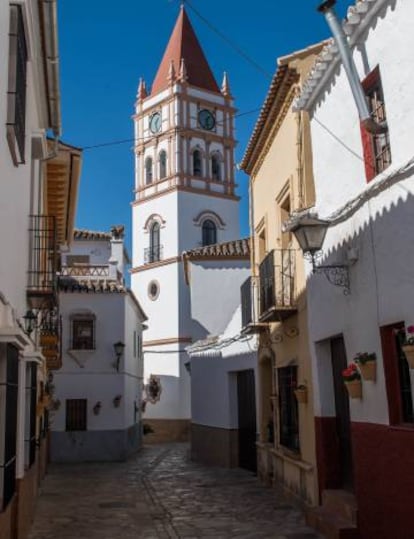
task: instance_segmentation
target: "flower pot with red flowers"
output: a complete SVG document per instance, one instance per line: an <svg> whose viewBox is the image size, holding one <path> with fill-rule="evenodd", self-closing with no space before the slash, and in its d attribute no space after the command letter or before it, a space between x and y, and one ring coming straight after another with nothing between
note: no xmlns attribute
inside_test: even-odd
<svg viewBox="0 0 414 539"><path fill-rule="evenodd" d="M364 380L372 381L376 381L376 353L369 353L365 352L363 353L358 353L354 360Z"/></svg>
<svg viewBox="0 0 414 539"><path fill-rule="evenodd" d="M308 401L308 390L306 386L304 385L299 385L294 391L294 393L298 403L307 403Z"/></svg>
<svg viewBox="0 0 414 539"><path fill-rule="evenodd" d="M414 325L409 325L406 329L405 343L401 346L404 353L408 363L410 369L414 369Z"/></svg>
<svg viewBox="0 0 414 539"><path fill-rule="evenodd" d="M346 369L342 371L342 375L344 380L345 386L348 392L350 398L355 399L362 399L362 387L361 376L355 363L351 363Z"/></svg>

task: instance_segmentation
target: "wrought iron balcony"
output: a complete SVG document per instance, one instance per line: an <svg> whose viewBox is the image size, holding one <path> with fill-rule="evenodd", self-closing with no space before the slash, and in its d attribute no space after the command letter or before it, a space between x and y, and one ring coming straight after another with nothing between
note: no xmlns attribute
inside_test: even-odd
<svg viewBox="0 0 414 539"><path fill-rule="evenodd" d="M55 218L51 216L39 215L33 215L29 217L29 261L27 295L30 306L35 309L44 309L54 307L57 303L57 280L58 260L57 231Z"/></svg>
<svg viewBox="0 0 414 539"><path fill-rule="evenodd" d="M158 245L147 248L144 249L144 262L145 264L157 262L161 260L162 260L163 250L163 246L161 245Z"/></svg>
<svg viewBox="0 0 414 539"><path fill-rule="evenodd" d="M259 332L264 331L268 324L266 323L259 322L258 316L259 304L259 278L254 276L248 278L241 286L241 305L242 327L242 333L247 334L259 333Z"/></svg>
<svg viewBox="0 0 414 539"><path fill-rule="evenodd" d="M260 322L281 321L296 313L297 309L295 294L295 269L294 265L295 261L295 251L290 249L277 249L270 252L261 263L259 267L259 275L260 283L259 292L260 314L259 318Z"/></svg>

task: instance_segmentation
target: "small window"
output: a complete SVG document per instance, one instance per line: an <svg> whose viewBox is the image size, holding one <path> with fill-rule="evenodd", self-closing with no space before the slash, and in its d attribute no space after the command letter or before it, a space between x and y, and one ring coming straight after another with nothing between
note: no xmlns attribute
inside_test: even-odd
<svg viewBox="0 0 414 539"><path fill-rule="evenodd" d="M361 132L363 148L366 176L367 182L371 181L376 175L382 172L391 165L391 153L388 127L384 133L378 134L370 134L361 124ZM378 65L365 79L362 83L367 98L369 110L373 119L378 123L385 124L386 120L386 114L384 97L379 69Z"/></svg>
<svg viewBox="0 0 414 539"><path fill-rule="evenodd" d="M66 402L66 431L87 431L87 399L67 399Z"/></svg>
<svg viewBox="0 0 414 539"><path fill-rule="evenodd" d="M159 179L164 179L167 175L167 156L166 151L162 150L159 155Z"/></svg>
<svg viewBox="0 0 414 539"><path fill-rule="evenodd" d="M160 242L160 225L157 221L151 226L150 235L150 244L149 261L150 263L154 262L159 261L161 257Z"/></svg>
<svg viewBox="0 0 414 539"><path fill-rule="evenodd" d="M152 163L152 158L148 157L147 157L145 161L145 177L146 185L147 185L151 184L153 180Z"/></svg>
<svg viewBox="0 0 414 539"><path fill-rule="evenodd" d="M289 219L291 211L291 205L289 196L287 196L280 205L280 220L282 224ZM284 232L282 230L281 235L281 248L286 249L291 246L292 236L292 232L288 231Z"/></svg>
<svg viewBox="0 0 414 539"><path fill-rule="evenodd" d="M14 164L25 163L25 158L26 96L27 62L28 58L21 5L10 5L9 56L9 69L8 84L7 137Z"/></svg>
<svg viewBox="0 0 414 539"><path fill-rule="evenodd" d="M93 318L90 317L86 318L76 318L72 320L72 350L93 350L95 347L95 327L94 329L95 321Z"/></svg>
<svg viewBox="0 0 414 539"><path fill-rule="evenodd" d="M66 265L69 266L73 266L79 264L83 264L88 265L90 261L90 259L89 255L67 255L66 258Z"/></svg>
<svg viewBox="0 0 414 539"><path fill-rule="evenodd" d="M278 368L279 409L280 417L279 423L280 425L280 444L295 452L299 452L299 437L298 410L297 401L294 393L297 383L297 366Z"/></svg>
<svg viewBox="0 0 414 539"><path fill-rule="evenodd" d="M212 174L212 178L217 181L221 181L221 169L220 158L218 154L213 154L211 160Z"/></svg>
<svg viewBox="0 0 414 539"><path fill-rule="evenodd" d="M193 176L200 177L202 176L202 165L201 152L198 150L194 150L193 155Z"/></svg>
<svg viewBox="0 0 414 539"><path fill-rule="evenodd" d="M217 229L215 224L212 220L208 219L203 222L202 229L202 245L204 246L211 245L217 243Z"/></svg>

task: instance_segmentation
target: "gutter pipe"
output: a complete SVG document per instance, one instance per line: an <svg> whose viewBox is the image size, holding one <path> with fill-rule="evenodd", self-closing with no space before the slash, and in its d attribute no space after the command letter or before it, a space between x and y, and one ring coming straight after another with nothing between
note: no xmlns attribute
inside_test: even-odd
<svg viewBox="0 0 414 539"><path fill-rule="evenodd" d="M387 130L386 124L379 124L372 118L367 105L366 96L359 77L346 36L341 23L336 13L334 7L337 0L324 0L317 9L320 13L324 14L327 23L331 31L338 48L339 54L347 76L354 98L362 125L367 131L373 134L380 134Z"/></svg>

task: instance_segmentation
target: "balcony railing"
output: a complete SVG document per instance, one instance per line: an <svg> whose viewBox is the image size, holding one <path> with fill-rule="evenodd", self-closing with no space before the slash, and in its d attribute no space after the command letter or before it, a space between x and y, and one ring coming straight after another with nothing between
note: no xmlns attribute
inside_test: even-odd
<svg viewBox="0 0 414 539"><path fill-rule="evenodd" d="M295 294L295 284L294 280L295 274L295 251L290 249L278 249L270 252L261 263L259 267L259 278L260 282L259 293L260 312L259 321L264 322L282 320L292 315L297 311Z"/></svg>
<svg viewBox="0 0 414 539"><path fill-rule="evenodd" d="M260 283L258 277L253 276L248 278L241 286L241 306L242 328L242 333L247 334L258 333L262 331L267 327L268 323L261 323L259 320L259 297Z"/></svg>
<svg viewBox="0 0 414 539"><path fill-rule="evenodd" d="M56 222L54 217L42 215L33 215L29 217L29 259L28 280L27 295L32 308L43 309L46 305L53 306L56 304L57 288L58 252Z"/></svg>
<svg viewBox="0 0 414 539"><path fill-rule="evenodd" d="M109 265L96 265L88 264L76 263L76 265L70 266L61 266L60 276L83 277L109 277Z"/></svg>
<svg viewBox="0 0 414 539"><path fill-rule="evenodd" d="M163 246L161 245L156 245L158 246L154 246L147 248L144 249L144 262L145 264L157 262L161 260L162 260L163 250Z"/></svg>

